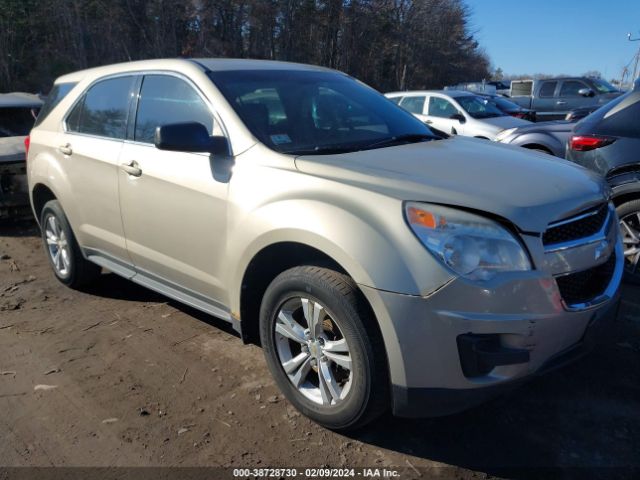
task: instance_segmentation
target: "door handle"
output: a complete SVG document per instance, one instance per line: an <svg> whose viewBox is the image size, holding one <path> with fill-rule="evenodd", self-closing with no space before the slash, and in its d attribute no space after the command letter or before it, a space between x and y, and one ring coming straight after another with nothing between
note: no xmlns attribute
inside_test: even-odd
<svg viewBox="0 0 640 480"><path fill-rule="evenodd" d="M68 143L61 145L58 148L58 149L62 154L67 155L72 155L73 151L70 144Z"/></svg>
<svg viewBox="0 0 640 480"><path fill-rule="evenodd" d="M131 161L127 163L122 163L120 166L121 169L131 176L139 177L142 175L142 171L137 162L135 161Z"/></svg>
<svg viewBox="0 0 640 480"><path fill-rule="evenodd" d="M430 125L434 122L430 120L425 120L424 124L425 123L429 125Z"/></svg>
<svg viewBox="0 0 640 480"><path fill-rule="evenodd" d="M564 101L562 101L560 100L555 103L558 105L564 105L568 102Z"/></svg>

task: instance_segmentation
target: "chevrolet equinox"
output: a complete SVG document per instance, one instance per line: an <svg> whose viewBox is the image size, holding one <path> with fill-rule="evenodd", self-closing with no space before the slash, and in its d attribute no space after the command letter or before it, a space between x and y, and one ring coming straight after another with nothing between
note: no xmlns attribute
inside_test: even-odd
<svg viewBox="0 0 640 480"><path fill-rule="evenodd" d="M268 61L220 59L174 59L126 63L68 74L57 79L27 143L29 194L53 271L61 282L75 289L97 278L103 268L231 323L245 341L262 344L269 370L287 399L308 417L331 429L348 429L365 424L390 407L397 416L436 416L460 411L526 379L578 356L589 347L617 306L624 259L617 218L602 178L569 162L513 147L462 137L444 139L382 95L346 74L319 67Z"/></svg>

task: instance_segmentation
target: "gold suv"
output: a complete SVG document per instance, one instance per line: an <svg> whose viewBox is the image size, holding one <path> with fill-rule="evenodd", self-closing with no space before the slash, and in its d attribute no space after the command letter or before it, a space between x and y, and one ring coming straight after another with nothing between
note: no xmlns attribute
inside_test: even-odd
<svg viewBox="0 0 640 480"><path fill-rule="evenodd" d="M232 323L245 341L261 342L271 373L288 399L302 412L328 428L345 429L365 424L389 407L400 416L442 415L461 410L529 377L578 355L590 345L617 302L623 257L616 216L602 178L565 161L492 142L459 137L445 139L374 90L340 72L304 65L253 60L175 59L128 63L72 73L57 79L30 137L28 177L31 202L55 276L74 289L97 278L103 268Z"/></svg>

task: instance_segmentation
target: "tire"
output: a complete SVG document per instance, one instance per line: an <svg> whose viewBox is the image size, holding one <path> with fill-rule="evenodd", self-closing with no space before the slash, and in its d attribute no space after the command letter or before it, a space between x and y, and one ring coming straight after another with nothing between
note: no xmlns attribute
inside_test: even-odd
<svg viewBox="0 0 640 480"><path fill-rule="evenodd" d="M95 281L101 273L101 268L84 258L78 245L65 214L58 200L51 200L46 203L42 209L40 221L42 236L46 254L53 271L58 280L69 287L76 289Z"/></svg>
<svg viewBox="0 0 640 480"><path fill-rule="evenodd" d="M315 266L294 267L278 275L268 287L263 297L260 314L260 335L268 367L285 397L302 413L322 426L334 430L352 430L367 424L385 411L389 403L389 380L385 350L378 327L367 303L350 277L327 268ZM286 374L283 363L294 358L306 360ZM315 333L311 334L307 318L317 318ZM326 374L331 371L328 382L321 381L320 373ZM300 387L295 386L292 378L301 378Z"/></svg>
<svg viewBox="0 0 640 480"><path fill-rule="evenodd" d="M623 239L625 252L635 248L635 252L626 256L625 261L625 274L624 278L626 282L638 285L640 285L640 199L636 199L620 204L616 209L618 216L620 220L621 232Z"/></svg>

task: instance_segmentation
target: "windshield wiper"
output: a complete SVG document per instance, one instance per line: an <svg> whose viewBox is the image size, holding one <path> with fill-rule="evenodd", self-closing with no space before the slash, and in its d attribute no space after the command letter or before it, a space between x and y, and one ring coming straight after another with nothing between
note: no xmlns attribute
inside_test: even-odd
<svg viewBox="0 0 640 480"><path fill-rule="evenodd" d="M441 138L434 135L418 133L413 134L406 134L385 138L363 146L362 149L365 150L384 147L393 145L401 142L414 143L425 141L436 140Z"/></svg>
<svg viewBox="0 0 640 480"><path fill-rule="evenodd" d="M388 146L403 142L417 142L427 140L432 140L441 139L438 136L426 134L406 134L377 140L371 143L362 143L342 145L337 145L317 146L312 148L308 148L286 151L281 153L292 155L311 155L334 154L345 153L366 150Z"/></svg>
<svg viewBox="0 0 640 480"><path fill-rule="evenodd" d="M285 154L298 156L303 155L312 155L331 154L346 153L358 150L360 145L332 146L331 145L327 146L318 146L310 148L299 149L295 150L287 150L280 152Z"/></svg>

